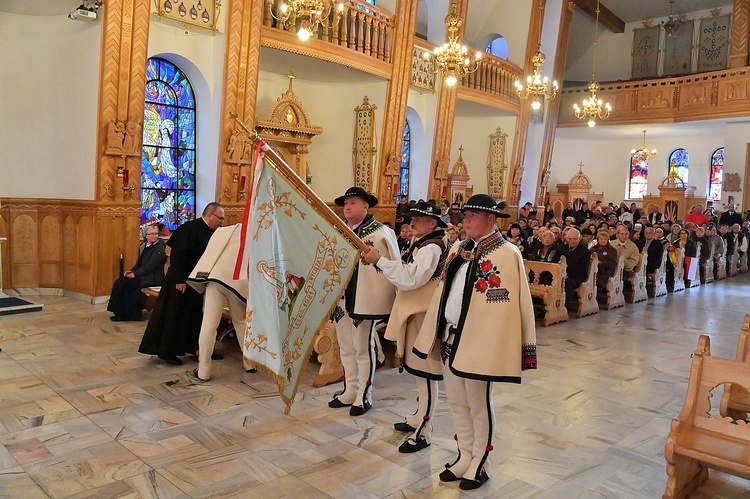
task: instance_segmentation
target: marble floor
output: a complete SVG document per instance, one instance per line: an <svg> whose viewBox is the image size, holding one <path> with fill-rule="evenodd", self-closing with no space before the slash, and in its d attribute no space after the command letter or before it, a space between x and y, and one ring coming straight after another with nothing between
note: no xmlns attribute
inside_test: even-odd
<svg viewBox="0 0 750 499"><path fill-rule="evenodd" d="M190 377L194 359L177 368L136 352L146 322L112 323L104 305L92 305L61 296L35 296L34 301L45 304L42 312L0 318L0 497L117 497L388 498L453 497L654 498L662 495L666 481L663 449L671 418L677 415L684 401L691 355L702 332L711 335L713 355L732 358L750 294L750 274L538 330L539 370L525 373L523 385L498 385L495 390L497 425L491 479L484 487L464 495L455 484L440 484L437 475L454 454L452 422L443 395L438 406L432 447L411 455L398 454L397 448L406 436L393 431L391 425L414 407L413 381L393 368L376 372L374 409L363 417L351 418L346 410L332 410L325 405L339 385L316 389L311 384L316 367L310 364L290 416L285 416L273 383L258 374L243 373L237 343L221 343L217 348L227 358L215 364L214 380L198 385ZM710 480L702 486L695 497L750 498L750 482L713 471Z"/></svg>

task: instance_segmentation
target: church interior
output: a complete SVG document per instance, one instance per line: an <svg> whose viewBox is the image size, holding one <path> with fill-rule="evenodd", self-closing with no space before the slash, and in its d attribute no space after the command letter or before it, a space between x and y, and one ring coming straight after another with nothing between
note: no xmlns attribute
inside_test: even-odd
<svg viewBox="0 0 750 499"><path fill-rule="evenodd" d="M27 313L0 312L0 497L401 497L658 497L669 488L665 444L685 403L700 335L709 336L712 356L738 361L748 289L747 256L737 276L551 325L536 320L539 369L525 372L522 383L495 387L496 426L491 481L473 492L440 482L437 476L455 452L451 415L443 393L436 409L433 444L413 456L397 452L404 438L391 424L412 410L415 386L388 363L376 372L373 410L358 419L325 406L339 385L319 386L317 358L308 365L290 415L286 415L273 380L242 370L242 353L234 341L216 343L223 356L210 383L198 383L189 375L195 365L169 366L136 351L146 322L110 323L106 306L113 280L136 262L145 227L158 223L173 231L213 201L225 206L225 226L240 223L251 191L255 150L243 127L255 130L327 205L353 185L378 196L375 218L395 225L400 197L461 203L478 192L507 202L508 225L528 202L543 216L547 203L558 219L567 206L590 202L635 204L644 214L657 207L677 222L695 205L712 203L717 213L750 210L750 189L743 189L750 172L750 2L744 0L210 0L0 0L0 110L0 299L23 299L37 307ZM727 431L743 462L712 468L690 497L750 497L750 437L743 436L746 415ZM720 402L728 387L717 385L705 409L721 423ZM452 62L446 55L451 41L469 47ZM314 2L322 7L312 18L295 9Z"/></svg>

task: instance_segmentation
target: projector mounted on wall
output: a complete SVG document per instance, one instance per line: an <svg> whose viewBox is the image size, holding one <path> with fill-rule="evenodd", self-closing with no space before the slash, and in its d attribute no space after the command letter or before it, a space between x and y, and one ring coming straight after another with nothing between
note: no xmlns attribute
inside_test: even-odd
<svg viewBox="0 0 750 499"><path fill-rule="evenodd" d="M89 2L88 0L84 0L84 3L82 4L76 9L68 14L68 19L82 21L95 21L98 17L98 11L102 6L102 1Z"/></svg>

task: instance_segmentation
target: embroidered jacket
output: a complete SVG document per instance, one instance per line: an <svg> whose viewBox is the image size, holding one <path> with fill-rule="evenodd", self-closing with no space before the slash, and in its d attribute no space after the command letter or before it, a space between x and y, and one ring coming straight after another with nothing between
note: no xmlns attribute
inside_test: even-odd
<svg viewBox="0 0 750 499"><path fill-rule="evenodd" d="M387 319L391 311L395 297L395 288L385 277L377 266L370 265L360 260L346 289L344 295L346 311L352 319L365 320ZM354 232L364 241L374 247L387 259L396 260L400 258L396 236L393 230L375 220L372 214L368 214Z"/></svg>
<svg viewBox="0 0 750 499"><path fill-rule="evenodd" d="M459 323L455 326L453 342L446 362L453 373L460 377L490 381L521 383L521 370L536 369L536 335L532 301L521 254L516 247L505 242L499 232L495 232L482 240L473 251L466 251L468 240L456 245L451 249L442 279L428 308L425 319L414 347L414 353L422 358L426 358L437 342L446 341L448 334L448 325L445 318L445 307L452 281L462 263L468 260L469 266L466 275Z"/></svg>

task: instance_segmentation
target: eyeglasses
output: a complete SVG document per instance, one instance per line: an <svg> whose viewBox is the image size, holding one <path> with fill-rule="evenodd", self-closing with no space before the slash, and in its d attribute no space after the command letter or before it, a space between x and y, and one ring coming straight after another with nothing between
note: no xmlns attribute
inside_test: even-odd
<svg viewBox="0 0 750 499"><path fill-rule="evenodd" d="M150 232L146 233L147 236L154 235L158 235L158 232Z"/></svg>
<svg viewBox="0 0 750 499"><path fill-rule="evenodd" d="M220 217L215 214L216 213L212 213L210 214L219 220L219 221L223 222L225 219L225 217Z"/></svg>

